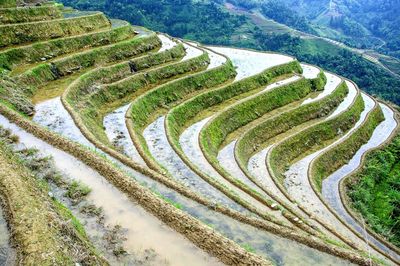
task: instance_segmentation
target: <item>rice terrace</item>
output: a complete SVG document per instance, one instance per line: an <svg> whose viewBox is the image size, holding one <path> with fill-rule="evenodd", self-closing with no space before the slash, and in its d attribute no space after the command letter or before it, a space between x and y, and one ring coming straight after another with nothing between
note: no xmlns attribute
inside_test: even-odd
<svg viewBox="0 0 400 266"><path fill-rule="evenodd" d="M364 215L357 199L370 195L363 182L371 170L398 173L386 197L399 197L400 167L399 106L365 93L352 81L316 66L304 63L291 56L272 52L208 45L177 38L120 20L106 17L102 12L77 10L56 2L0 0L0 251L0 265L338 265L400 265L400 219L392 231L380 230ZM394 150L391 164L378 164L388 150Z"/></svg>

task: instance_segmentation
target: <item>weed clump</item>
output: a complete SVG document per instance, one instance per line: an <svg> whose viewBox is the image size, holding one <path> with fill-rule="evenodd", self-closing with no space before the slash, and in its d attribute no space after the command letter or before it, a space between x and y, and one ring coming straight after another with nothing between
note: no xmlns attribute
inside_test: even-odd
<svg viewBox="0 0 400 266"><path fill-rule="evenodd" d="M91 189L86 185L80 182L76 181L72 181L68 186L67 191L65 194L65 196L67 196L69 198L76 204L78 203L91 192Z"/></svg>

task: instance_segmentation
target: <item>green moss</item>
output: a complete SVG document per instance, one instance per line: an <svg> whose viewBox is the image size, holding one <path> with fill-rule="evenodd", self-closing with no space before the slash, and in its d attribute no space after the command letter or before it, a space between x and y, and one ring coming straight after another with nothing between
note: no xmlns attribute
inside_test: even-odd
<svg viewBox="0 0 400 266"><path fill-rule="evenodd" d="M3 36L0 40L0 47L5 47L11 45L15 45L57 38L81 34L88 33L88 32L106 28L110 26L109 20L101 13L97 13L92 15L73 18L35 22L12 24L4 25L0 25L0 36Z"/></svg>
<svg viewBox="0 0 400 266"><path fill-rule="evenodd" d="M5 8L16 7L17 3L17 1L15 0L0 0L0 8Z"/></svg>
<svg viewBox="0 0 400 266"><path fill-rule="evenodd" d="M322 147L341 135L353 127L354 123L359 119L364 107L364 102L360 93L354 103L349 109L332 119L323 122L306 129L286 139L273 148L270 154L270 163L272 170L279 181L282 181L284 177L283 175L285 170L294 160L298 160L304 157L311 151Z"/></svg>
<svg viewBox="0 0 400 266"><path fill-rule="evenodd" d="M69 184L67 189L66 196L74 200L78 200L82 198L87 196L91 191L91 189L87 186L82 183L77 181L74 181L70 184Z"/></svg>
<svg viewBox="0 0 400 266"><path fill-rule="evenodd" d="M255 253L255 249L249 244L248 243L245 243L241 244L241 246L242 247L247 251L251 253Z"/></svg>
<svg viewBox="0 0 400 266"><path fill-rule="evenodd" d="M57 200L53 200L54 205L58 213L66 220L71 222L71 224L73 227L82 238L87 238L87 235L85 230L83 226L77 218L73 215L69 209L60 202Z"/></svg>
<svg viewBox="0 0 400 266"><path fill-rule="evenodd" d="M351 159L360 148L364 144L368 141L377 125L384 120L383 112L378 104L368 116L364 124L357 129L345 140L327 151L317 158L313 163L311 169L311 176L316 185L316 186L321 192L323 179L327 177L342 166Z"/></svg>
<svg viewBox="0 0 400 266"><path fill-rule="evenodd" d="M14 82L14 80L8 77L0 77L0 101L7 104L7 106L11 106L13 110L17 110L19 113L23 113L25 115L30 115L33 113L34 109L33 105L28 97L24 94L24 87Z"/></svg>
<svg viewBox="0 0 400 266"><path fill-rule="evenodd" d="M157 191L153 190L153 192L156 196L160 198L164 201L170 204L176 208L180 210L184 209L183 208L183 205L172 200L166 197Z"/></svg>

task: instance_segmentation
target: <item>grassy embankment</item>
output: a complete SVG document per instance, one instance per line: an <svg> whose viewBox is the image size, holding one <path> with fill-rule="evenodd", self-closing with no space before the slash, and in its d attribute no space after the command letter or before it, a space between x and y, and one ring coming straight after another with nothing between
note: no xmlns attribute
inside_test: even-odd
<svg viewBox="0 0 400 266"><path fill-rule="evenodd" d="M286 139L281 142L271 150L269 158L269 163L272 171L277 179L278 182L282 184L284 177L284 171L294 162L304 157L311 152L324 147L349 130L357 122L360 117L361 113L364 109L364 102L360 93L350 108L334 118L310 127Z"/></svg>
<svg viewBox="0 0 400 266"><path fill-rule="evenodd" d="M106 28L110 26L110 21L101 12L91 15L66 19L56 19L52 20L22 23L2 25L0 25L0 34L2 37L0 40L0 46L1 48L12 45L28 44L29 43L57 38L82 34Z"/></svg>
<svg viewBox="0 0 400 266"><path fill-rule="evenodd" d="M321 191L323 179L327 177L349 161L360 148L364 144L369 140L378 124L384 120L384 117L381 108L377 106L377 107L373 109L366 119L366 121L347 138L342 142L325 152L315 159L310 167L310 173L311 179L318 190Z"/></svg>
<svg viewBox="0 0 400 266"><path fill-rule="evenodd" d="M371 152L366 158L364 165L360 170L345 180L345 192L350 200L350 206L361 215L361 219L367 223L369 227L395 245L400 248L400 212L399 208L400 204L400 190L399 186L400 174L400 138L398 134L391 143L382 149Z"/></svg>
<svg viewBox="0 0 400 266"><path fill-rule="evenodd" d="M21 8L6 8L0 9L0 25L3 24L22 23L27 22L40 21L47 20L58 19L62 18L61 8L63 4L55 4L51 5L41 6L36 6Z"/></svg>
<svg viewBox="0 0 400 266"><path fill-rule="evenodd" d="M108 72L111 77L116 75L120 78L120 72L121 68L130 69L132 65L137 71L126 77L118 80L112 83L102 85L93 90L91 86L96 77L100 77L103 73L98 71L90 72L82 76L68 88L63 97L74 117L82 122L82 126L88 129L88 133L96 139L106 144L110 144L103 128L103 117L109 112L123 105L143 93L159 85L184 75L202 70L207 66L209 59L207 54L203 54L197 57L187 60L170 64L164 64L175 61L184 56L182 46L177 45L175 48L157 54L153 54L138 59L137 63L133 59L130 65L125 63L110 68ZM146 69L152 66L157 66L154 68Z"/></svg>
<svg viewBox="0 0 400 266"><path fill-rule="evenodd" d="M265 148L265 144L270 139L291 129L308 121L325 117L336 107L342 102L348 92L348 88L345 82L342 82L330 95L318 101L304 105L267 119L251 129L239 138L235 148L235 157L242 170L250 176L247 170L247 163L251 156Z"/></svg>
<svg viewBox="0 0 400 266"><path fill-rule="evenodd" d="M2 170L0 173L0 190L3 206L7 214L6 218L12 233L12 242L17 245L18 263L25 265L72 265L76 263L91 265L105 265L109 264L105 260L93 247L87 237L82 225L71 213L67 208L57 201L48 196L48 187L40 180L35 178L35 175L25 165L19 155L12 150L8 143L10 141L18 141L18 138L11 136L7 130L1 129L0 148L0 167Z"/></svg>

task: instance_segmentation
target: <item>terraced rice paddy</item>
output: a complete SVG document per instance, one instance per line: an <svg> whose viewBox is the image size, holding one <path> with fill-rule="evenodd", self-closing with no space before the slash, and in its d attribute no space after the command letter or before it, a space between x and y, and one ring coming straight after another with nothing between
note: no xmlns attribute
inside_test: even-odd
<svg viewBox="0 0 400 266"><path fill-rule="evenodd" d="M70 214L70 233L82 235L70 243L89 256L79 256L65 249L53 247L58 255L44 255L49 249L39 244L33 251L29 244L18 246L24 234L12 237L11 232L26 224L17 219L23 213L11 199L17 181L0 176L3 211L0 215L0 262L11 262L33 260L38 264L88 263L89 258L102 264L187 265L352 265L395 265L400 263L398 248L363 227L341 199L341 183L362 165L364 154L390 141L398 129L397 112L386 103L380 102L363 92L352 82L286 55L224 47L206 46L158 33L117 20L109 20L101 13L76 11L51 3L40 7L23 7L34 10L23 22L11 17L0 20L0 31L6 38L0 45L0 66L3 70L1 85L10 90L0 93L0 130L8 129L0 141L4 153L0 159L31 150L48 160L65 185L46 179L35 180L47 208L52 210L63 204ZM64 182L89 188L78 203L68 197L70 189ZM17 16L23 8L9 7L7 13ZM60 236L66 232L57 227L49 233ZM20 29L24 36L14 36L9 29ZM20 172L35 173L35 168L29 165ZM340 160L332 161L337 150L341 152ZM26 103L32 104L33 113L27 113ZM12 168L10 163L4 163L4 173ZM85 206L97 214L90 217ZM31 234L40 238L40 230ZM10 229L4 226L3 215Z"/></svg>

